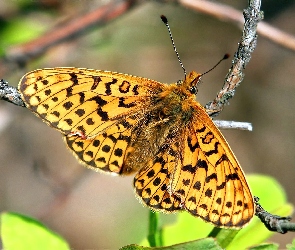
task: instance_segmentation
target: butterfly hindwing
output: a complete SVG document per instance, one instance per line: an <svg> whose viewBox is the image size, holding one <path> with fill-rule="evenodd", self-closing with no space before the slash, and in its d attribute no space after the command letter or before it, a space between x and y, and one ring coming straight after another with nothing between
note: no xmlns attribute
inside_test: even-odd
<svg viewBox="0 0 295 250"><path fill-rule="evenodd" d="M97 170L101 170L106 172L110 172L118 174L122 174L122 168L125 160L128 155L128 148L130 149L131 136L131 132L130 128L126 127L126 120L125 123L118 123L111 126L106 129L101 133L90 139L84 139L79 135L74 135L72 136L68 135L64 137L67 144L77 158L81 162L88 167Z"/></svg>
<svg viewBox="0 0 295 250"><path fill-rule="evenodd" d="M176 142L158 153L155 158L150 160L147 165L139 171L135 177L134 182L135 191L140 201L152 209L157 211L168 212L173 212L181 209L180 203L180 199L176 196L172 195L171 184L171 179L173 172L176 168L179 163L179 159L175 150L178 150L178 142Z"/></svg>

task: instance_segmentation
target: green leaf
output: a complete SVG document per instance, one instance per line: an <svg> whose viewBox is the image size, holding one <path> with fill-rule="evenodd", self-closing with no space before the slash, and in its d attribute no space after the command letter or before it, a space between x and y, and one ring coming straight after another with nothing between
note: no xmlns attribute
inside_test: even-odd
<svg viewBox="0 0 295 250"><path fill-rule="evenodd" d="M30 40L36 37L42 33L44 31L45 27L40 23L32 20L28 20L24 18L15 18L7 22L1 22L0 25L1 26L0 31L0 37L1 35L0 44L0 55L1 57L5 53L6 49L15 44L17 44L25 42Z"/></svg>
<svg viewBox="0 0 295 250"><path fill-rule="evenodd" d="M279 207L287 203L287 199L286 194L283 188L278 181L274 178L269 176L255 174L257 175L251 175L247 176L247 179L249 183L254 196L256 196L260 198L260 203L263 207L265 209L271 211L271 210L275 210Z"/></svg>
<svg viewBox="0 0 295 250"><path fill-rule="evenodd" d="M222 249L217 243L215 239L211 238L206 238L204 239L203 239L192 241L174 245L169 246L165 247L144 247L136 245L131 245L120 248L120 250L188 250L192 249L205 250L222 250Z"/></svg>
<svg viewBox="0 0 295 250"><path fill-rule="evenodd" d="M288 216L292 214L293 210L293 206L289 203L287 203L286 195L281 185L273 178L268 176L260 175L252 175L247 177L247 179L254 195L260 198L260 203L264 209L273 214L281 216ZM245 228L241 229L237 235L233 240L227 247L227 250L236 249L245 249L257 244L259 244L263 242L272 236L275 232L269 231L259 219L255 216L249 224Z"/></svg>
<svg viewBox="0 0 295 250"><path fill-rule="evenodd" d="M214 226L201 220L201 219L193 217L193 216L186 212L181 212L177 217L177 223L176 223L172 225L165 226L165 228L163 228L163 241L165 245L171 245L194 240L203 238L207 237L210 232L214 227Z"/></svg>
<svg viewBox="0 0 295 250"><path fill-rule="evenodd" d="M55 249L62 250L66 250L70 249L68 244L62 237L51 231L39 222L29 217L15 213L1 213L1 238L3 246L3 249L16 250L28 249L33 250L40 250L38 249L46 250L46 249L50 250Z"/></svg>
<svg viewBox="0 0 295 250"><path fill-rule="evenodd" d="M249 248L249 250L278 250L279 248L278 249L279 245L278 244L268 243L264 243L266 244L262 244L254 247Z"/></svg>
<svg viewBox="0 0 295 250"><path fill-rule="evenodd" d="M218 232L215 237L218 243L222 248L226 248L233 240L235 237L239 232L239 230L228 229L214 228L213 232L216 231ZM209 236L212 236L212 232L211 232Z"/></svg>
<svg viewBox="0 0 295 250"><path fill-rule="evenodd" d="M287 244L287 246L286 246L288 250L295 250L295 239L293 239L292 244Z"/></svg>

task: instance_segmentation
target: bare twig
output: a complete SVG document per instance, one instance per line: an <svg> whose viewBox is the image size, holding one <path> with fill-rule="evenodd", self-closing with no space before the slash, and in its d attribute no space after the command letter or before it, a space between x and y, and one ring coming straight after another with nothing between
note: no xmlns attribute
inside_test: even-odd
<svg viewBox="0 0 295 250"><path fill-rule="evenodd" d="M244 22L243 17L240 11L233 8L227 5L211 1L197 0L178 0L179 3L185 6L195 10L215 17L224 20L232 22L241 27ZM295 36L288 33L280 30L272 26L267 23L262 21L259 24L257 28L257 33L273 42L278 44L284 47L295 51Z"/></svg>
<svg viewBox="0 0 295 250"><path fill-rule="evenodd" d="M215 125L219 128L222 129L235 129L251 131L253 130L252 125L251 123L245 122L228 121L220 120L214 120Z"/></svg>
<svg viewBox="0 0 295 250"><path fill-rule="evenodd" d="M257 40L256 30L258 22L263 18L263 14L260 10L261 2L260 0L249 0L249 6L244 12L245 23L244 25L243 34L233 61L232 66L229 72L226 77L223 87L213 102L208 103L206 106L207 111L211 116L218 115L223 109L224 105L228 103L229 99L233 97L236 88L243 79L244 76L243 71L251 58L251 54L254 50L256 46ZM258 197L254 197L255 204L256 210L255 215L259 217L259 218L268 230L278 232L283 234L289 231L295 231L295 223L290 223L291 217L282 217L271 214L264 210L260 204L258 203L259 199Z"/></svg>
<svg viewBox="0 0 295 250"><path fill-rule="evenodd" d="M8 82L2 79L0 81L0 99L10 102L18 106L26 107L25 106L25 105L20 95L20 94L17 89L13 87L8 85Z"/></svg>
<svg viewBox="0 0 295 250"><path fill-rule="evenodd" d="M268 230L277 232L283 234L288 233L286 232L291 231L295 232L295 223L290 222L291 218L292 217L282 217L275 215L271 214L262 208L262 207L259 203L259 198L254 196L254 200L256 205L256 210L255 215L258 217Z"/></svg>
<svg viewBox="0 0 295 250"><path fill-rule="evenodd" d="M112 1L105 5L101 6L93 11L76 17L68 22L47 32L40 37L27 43L16 46L11 48L6 54L6 59L10 61L21 63L25 63L30 58L38 56L43 53L49 48L57 44L68 40L74 37L79 36L83 34L91 28L95 27L97 28L117 18L123 14L129 9L135 6L136 0L115 0L117 1Z"/></svg>
<svg viewBox="0 0 295 250"><path fill-rule="evenodd" d="M239 44L238 49L234 56L234 58L232 62L232 66L225 79L223 88L219 92L216 98L211 102L207 103L205 107L207 112L210 116L215 116L219 114L223 109L225 104L228 104L229 101L234 95L236 87L238 86L243 79L244 75L243 71L251 58L251 54L256 47L257 39L256 30L258 22L263 18L263 12L260 11L261 0L251 1L248 8L244 10L244 14L245 22L242 37Z"/></svg>
<svg viewBox="0 0 295 250"><path fill-rule="evenodd" d="M130 9L143 1L139 0L113 0L91 12L83 15L80 15L58 27L56 27L36 39L29 42L11 47L6 53L6 58L8 61L17 63L21 65L25 64L30 58L36 57L46 52L48 48L60 43L81 35L87 31L94 27L99 27L120 16L125 13ZM210 1L198 0L175 0L171 2L177 2L180 4L203 13L214 16L221 19L233 22L240 26L243 26L243 18L240 11L229 6ZM261 22L258 27L257 32L274 42L290 49L295 50L295 37L287 33ZM157 0L160 2L167 2L167 0Z"/></svg>
<svg viewBox="0 0 295 250"><path fill-rule="evenodd" d="M8 85L8 82L2 79L1 81L0 79L0 100L4 100L12 103L18 106L25 107L25 105L18 90L14 87ZM226 121L220 120L216 120L213 122L217 125L216 126L222 129L236 129L252 131L252 126L250 123L244 122Z"/></svg>

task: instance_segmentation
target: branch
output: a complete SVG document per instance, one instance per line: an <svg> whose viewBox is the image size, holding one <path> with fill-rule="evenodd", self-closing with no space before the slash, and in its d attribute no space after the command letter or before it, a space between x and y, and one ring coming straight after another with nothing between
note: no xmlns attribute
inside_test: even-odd
<svg viewBox="0 0 295 250"><path fill-rule="evenodd" d="M0 100L4 100L14 104L18 106L25 107L25 105L18 90L14 87L8 85L8 82L2 79L0 81ZM252 131L252 127L251 123L243 122L228 121L220 120L214 120L215 125L221 129L236 129Z"/></svg>
<svg viewBox="0 0 295 250"><path fill-rule="evenodd" d="M252 125L251 123L245 122L228 121L220 120L213 120L213 121L218 128L223 129L235 129L251 131L253 130Z"/></svg>
<svg viewBox="0 0 295 250"><path fill-rule="evenodd" d="M95 27L96 28L102 26L126 13L131 9L137 5L144 2L140 0L111 0L105 5L99 7L93 11L83 15L79 15L58 27L52 29L36 39L23 44L14 46L6 52L6 59L10 62L14 62L23 65L31 58L37 57L45 53L50 47L72 39L81 35ZM177 2L184 6L215 17L224 20L231 21L239 26L243 26L243 19L240 11L229 6L209 1L199 0L172 0L169 2ZM295 37L287 33L273 27L266 23L261 22L257 28L258 33L274 42L290 49L295 50ZM167 0L159 0L157 1L167 3ZM3 71L5 64L1 65Z"/></svg>
<svg viewBox="0 0 295 250"><path fill-rule="evenodd" d="M178 0L179 3L188 8L193 9L202 13L218 18L222 20L229 21L235 24L240 27L243 25L244 21L240 11L230 6L215 2L210 1L198 0ZM295 51L295 36L281 30L272 26L265 22L260 22L257 28L257 33L262 36L277 44L289 49Z"/></svg>
<svg viewBox="0 0 295 250"><path fill-rule="evenodd" d="M258 217L268 230L277 232L283 234L288 233L286 232L291 231L295 232L295 223L290 222L291 218L292 217L282 217L275 215L270 214L270 213L263 209L261 205L259 203L259 199L258 197L254 197L254 201L256 205L256 210L255 215Z"/></svg>
<svg viewBox="0 0 295 250"><path fill-rule="evenodd" d="M26 107L22 99L20 94L17 89L13 87L8 85L8 82L2 79L0 81L0 101L1 99L22 107Z"/></svg>
<svg viewBox="0 0 295 250"><path fill-rule="evenodd" d="M242 37L239 43L238 49L234 56L234 58L232 62L232 66L225 79L223 88L219 92L214 100L210 102L205 105L207 112L210 116L216 116L224 109L224 105L228 104L230 99L234 96L235 90L240 83L243 79L244 75L243 71L251 58L251 54L256 47L257 42L257 38L256 31L258 22L263 18L263 12L260 11L261 0L254 0L249 2L250 3L248 8L243 11L245 20Z"/></svg>
<svg viewBox="0 0 295 250"><path fill-rule="evenodd" d="M55 27L36 39L20 45L11 48L6 54L6 60L16 62L20 64L26 63L30 59L38 56L44 53L51 47L55 45L66 41L82 35L86 32L93 28L97 28L104 25L112 20L114 20L119 17L130 9L135 6L136 0L115 0L117 1L112 1L105 5L99 7L91 12L81 15L79 15L58 27Z"/></svg>

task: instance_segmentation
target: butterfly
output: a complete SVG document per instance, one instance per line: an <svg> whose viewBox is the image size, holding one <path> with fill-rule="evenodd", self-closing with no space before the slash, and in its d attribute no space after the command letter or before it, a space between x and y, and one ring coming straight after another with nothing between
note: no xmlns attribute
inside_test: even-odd
<svg viewBox="0 0 295 250"><path fill-rule="evenodd" d="M241 228L250 221L254 214L254 204L252 195L243 172L235 156L221 133L207 114L205 109L196 100L196 87L202 76L193 71L186 76L184 80L171 84L166 84L145 78L113 72L79 68L71 68L61 67L35 70L24 75L20 81L19 88L22 98L28 108L50 126L61 132L68 147L82 164L91 169L119 175L125 175L136 173L134 180L134 186L135 192L140 201L154 211L173 212L184 209L194 216L198 217L219 227L234 228Z"/></svg>

